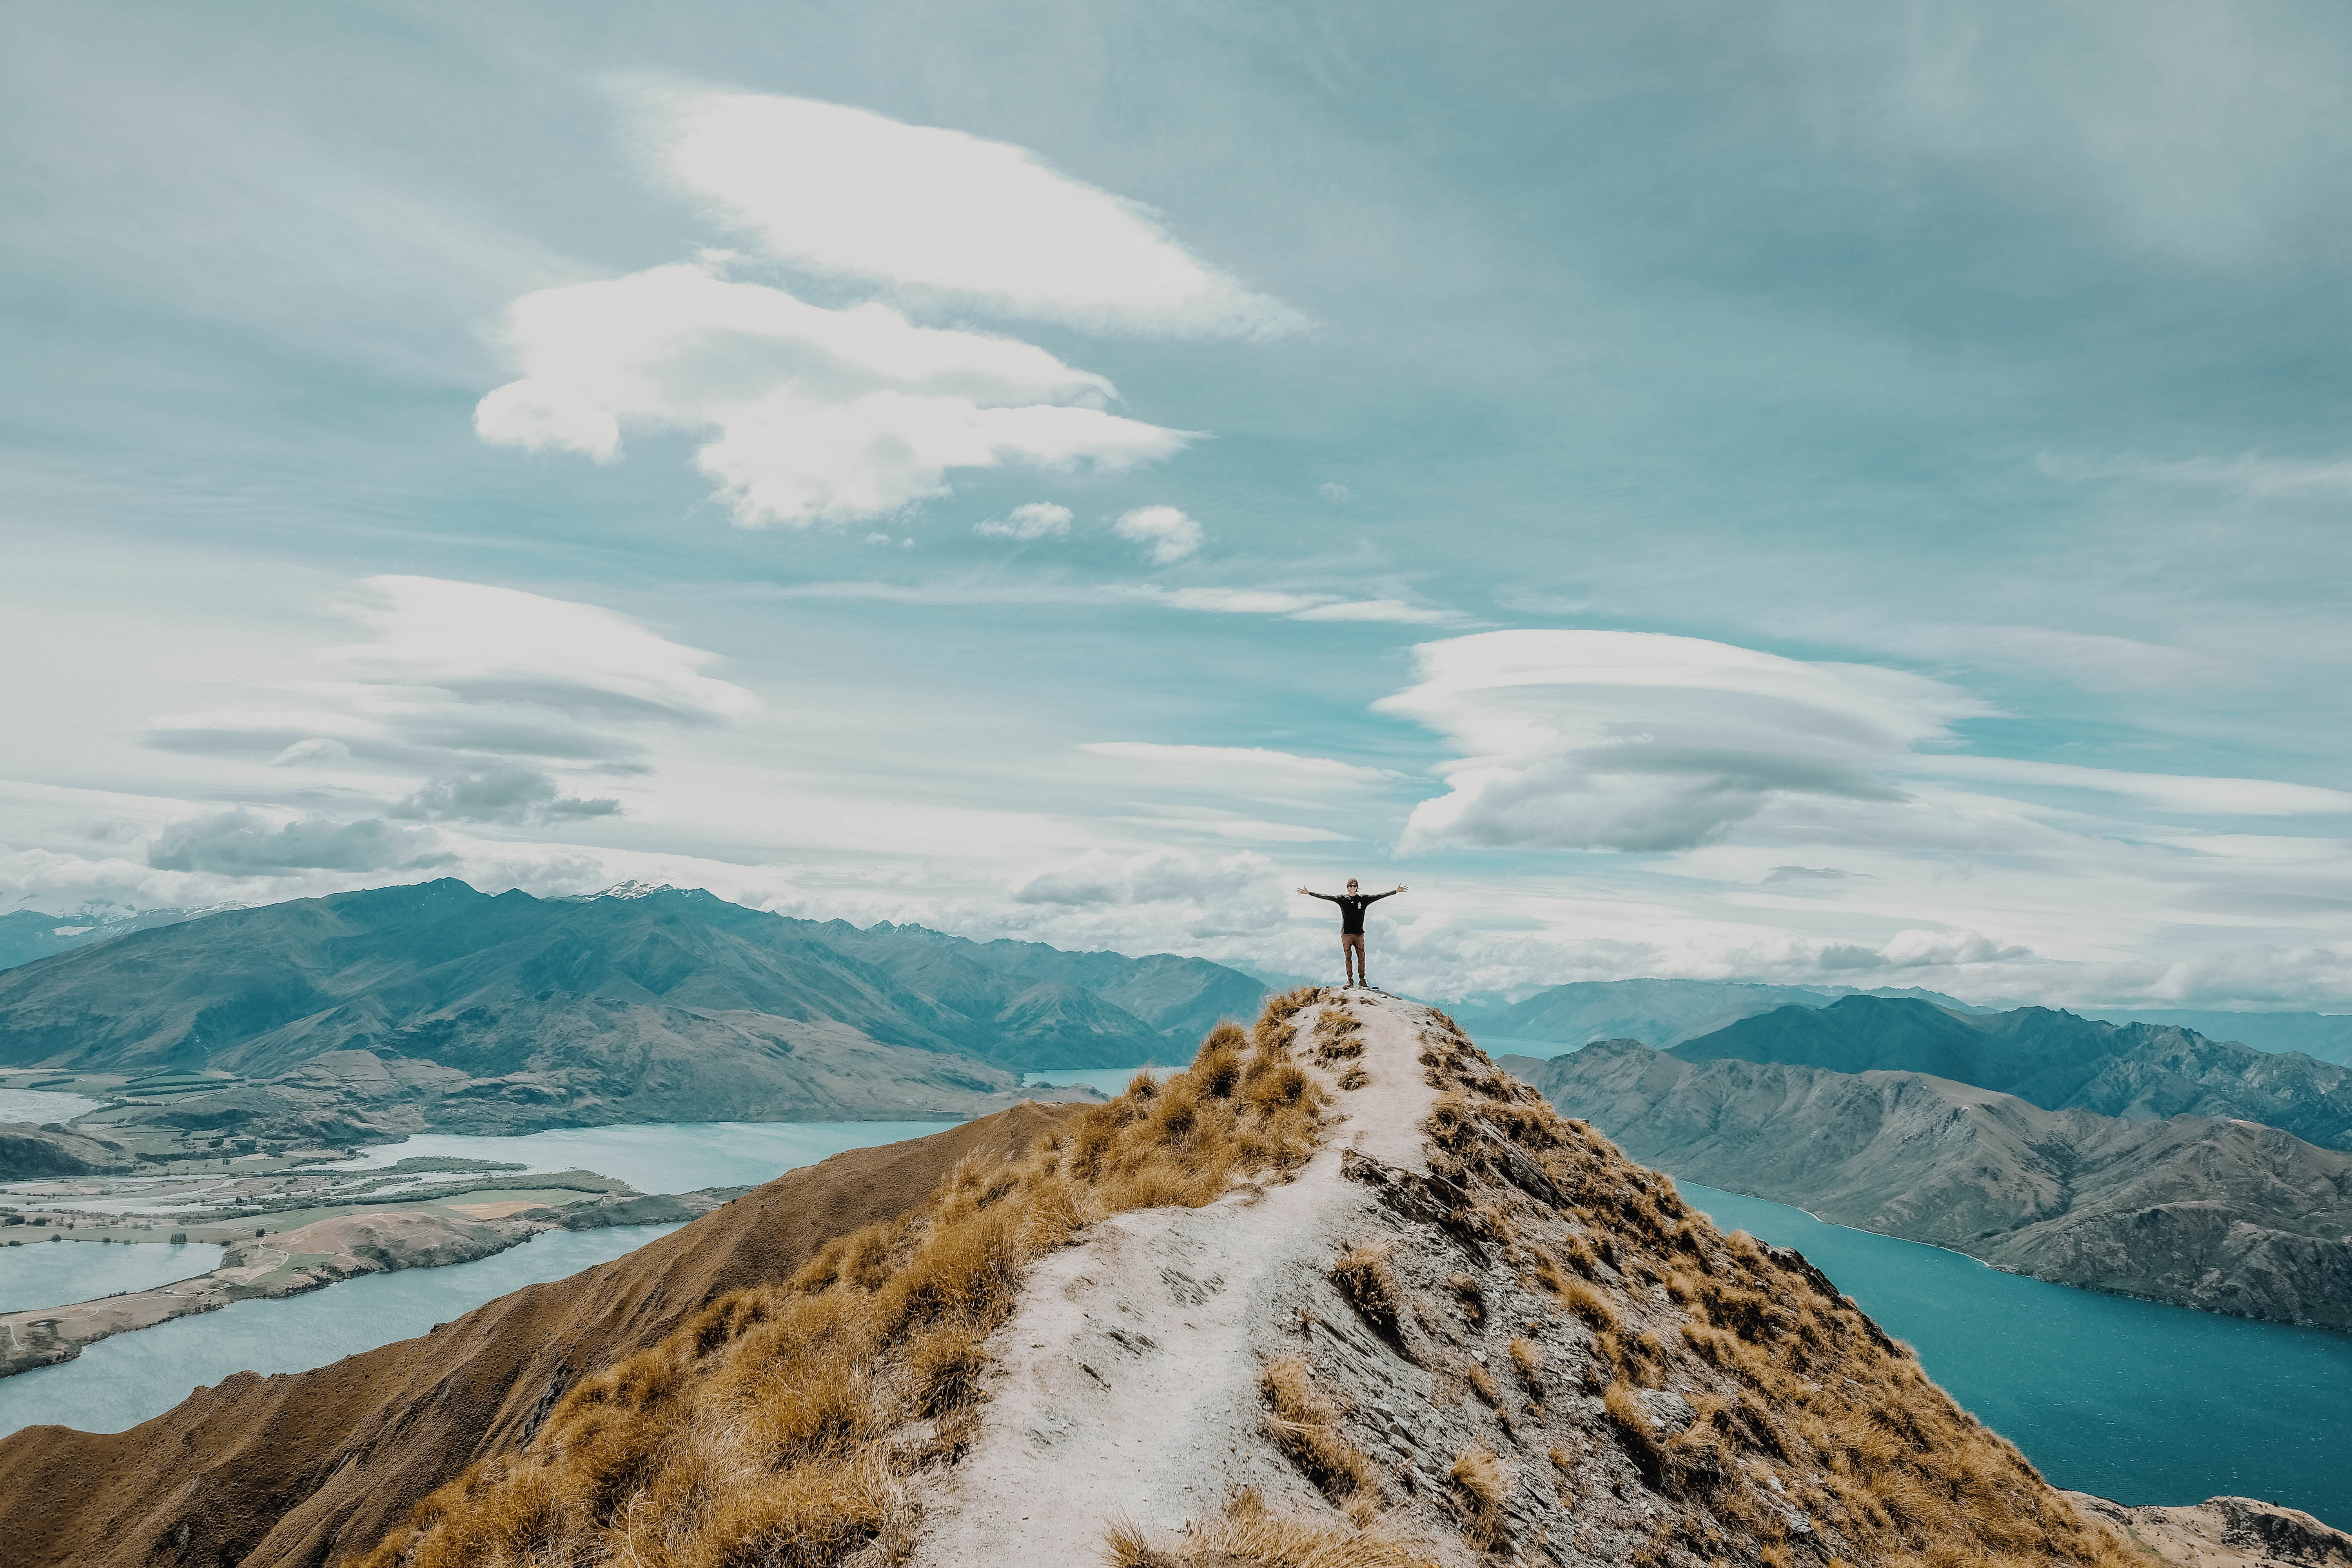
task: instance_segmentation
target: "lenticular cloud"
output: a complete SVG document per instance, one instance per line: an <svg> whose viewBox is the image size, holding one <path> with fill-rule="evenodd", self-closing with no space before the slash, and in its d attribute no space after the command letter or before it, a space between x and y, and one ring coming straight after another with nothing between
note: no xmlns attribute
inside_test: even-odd
<svg viewBox="0 0 2352 1568"><path fill-rule="evenodd" d="M1865 666L1803 662L1696 638L1643 633L1533 630L1488 633L1420 647L1419 683L1374 705L1415 719L1448 737L1462 756L1444 768L1448 792L1414 808L1404 837L1408 849L1447 843L1666 851L1708 842L1751 819L1773 799L1804 798L1893 803L1905 798L1889 776L1915 747L1948 740L1950 721L1986 711L1974 698L1929 678Z"/></svg>
<svg viewBox="0 0 2352 1568"><path fill-rule="evenodd" d="M905 124L862 110L815 100L699 89L649 91L643 104L668 172L773 258L820 275L874 283L899 294L945 296L962 308L1095 330L1182 336L1259 336L1298 329L1305 319L1283 302L1251 291L1179 245L1144 207L1053 171L1028 150L954 131Z"/></svg>
<svg viewBox="0 0 2352 1568"><path fill-rule="evenodd" d="M724 279L698 265L672 265L610 280L553 288L520 298L509 310L508 345L523 375L480 400L475 424L484 441L530 449L569 449L604 462L618 457L624 429L675 429L709 437L696 458L740 526L844 522L881 515L947 491L950 469L1014 465L1051 470L1124 468L1181 451L1192 436L1106 412L1112 384L1025 342L971 331L919 327L880 302L826 310L774 287Z"/></svg>

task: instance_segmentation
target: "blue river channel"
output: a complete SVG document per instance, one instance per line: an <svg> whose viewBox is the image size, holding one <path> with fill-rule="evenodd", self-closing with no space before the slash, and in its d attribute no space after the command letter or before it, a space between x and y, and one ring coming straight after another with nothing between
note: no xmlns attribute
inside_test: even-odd
<svg viewBox="0 0 2352 1568"><path fill-rule="evenodd" d="M2074 1289L2003 1273L1955 1252L1827 1224L1795 1207L1679 1183L1680 1193L1720 1226L1800 1249L1890 1333L1914 1346L1927 1372L1963 1405L2015 1444L2056 1485L2130 1503L2189 1504L2215 1495L2250 1496L2301 1509L2339 1528L2352 1528L2352 1335L2257 1322Z"/></svg>

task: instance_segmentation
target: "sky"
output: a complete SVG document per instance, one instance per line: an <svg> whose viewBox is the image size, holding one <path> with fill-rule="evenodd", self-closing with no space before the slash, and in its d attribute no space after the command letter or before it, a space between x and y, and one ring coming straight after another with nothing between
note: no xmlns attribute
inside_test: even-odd
<svg viewBox="0 0 2352 1568"><path fill-rule="evenodd" d="M668 882L781 911L1336 974L1333 913L1293 889L1409 887L1373 915L1373 979L1433 997L1521 995L1550 983L1648 975L1932 987L1979 1001L2352 1010L2352 16L2332 5L874 4L74 6L21 21L0 64L0 909L244 905L446 875L545 896Z"/></svg>

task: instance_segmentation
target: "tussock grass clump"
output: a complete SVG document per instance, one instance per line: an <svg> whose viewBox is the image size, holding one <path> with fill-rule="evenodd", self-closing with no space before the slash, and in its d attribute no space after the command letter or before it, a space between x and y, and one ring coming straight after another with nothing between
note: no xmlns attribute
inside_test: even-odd
<svg viewBox="0 0 2352 1568"><path fill-rule="evenodd" d="M1218 1514L1190 1525L1175 1542L1160 1545L1131 1521L1117 1520L1108 1529L1101 1561L1111 1568L1435 1568L1434 1561L1414 1540L1383 1518L1374 1516L1341 1526L1271 1512L1255 1490L1244 1488Z"/></svg>
<svg viewBox="0 0 2352 1568"><path fill-rule="evenodd" d="M1502 1508L1517 1480L1516 1474L1486 1442L1475 1440L1458 1450L1447 1473L1448 1480L1469 1517L1464 1538L1472 1545L1485 1551L1500 1543L1506 1530Z"/></svg>
<svg viewBox="0 0 2352 1568"><path fill-rule="evenodd" d="M1312 1033L1315 1043L1314 1057L1319 1065L1333 1066L1343 1060L1360 1058L1365 1050L1362 1021L1337 1005L1322 1009Z"/></svg>
<svg viewBox="0 0 2352 1568"><path fill-rule="evenodd" d="M623 1562L642 1568L826 1568L866 1549L897 1553L911 1523L903 1482L914 1469L954 1459L973 1433L986 1336L1011 1314L1024 1270L1098 1218L1142 1207L1207 1205L1246 1179L1287 1172L1309 1158L1319 1135L1322 1092L1290 1057L1289 1017L1304 1001L1278 996L1251 1032L1220 1025L1192 1068L1160 1081L1140 1073L1120 1098L1075 1114L1064 1133L1016 1162L966 1163L914 1214L837 1237L784 1283L733 1291L707 1306L664 1341L585 1380L562 1398L528 1447L487 1458L423 1500L409 1521L357 1561L360 1568L520 1568Z"/></svg>
<svg viewBox="0 0 2352 1568"><path fill-rule="evenodd" d="M1337 1502L1360 1490L1378 1495L1370 1459L1347 1440L1338 1426L1342 1413L1313 1387L1309 1367L1305 1358L1294 1352L1275 1358L1261 1372L1260 1386L1268 1408L1264 1421L1276 1444L1326 1497Z"/></svg>
<svg viewBox="0 0 2352 1568"><path fill-rule="evenodd" d="M1543 1383L1543 1363L1541 1350L1533 1341L1523 1335L1513 1338L1509 1343L1508 1352L1515 1368L1530 1391L1540 1392Z"/></svg>
<svg viewBox="0 0 2352 1568"><path fill-rule="evenodd" d="M1476 1277L1466 1272L1455 1272L1448 1280L1448 1287L1454 1296L1465 1315L1473 1325L1483 1322L1486 1313L1486 1302L1483 1286Z"/></svg>
<svg viewBox="0 0 2352 1568"><path fill-rule="evenodd" d="M1341 1295L1371 1329L1393 1344L1403 1344L1402 1321L1405 1310L1404 1295L1390 1266L1386 1238L1356 1246L1335 1261L1328 1276Z"/></svg>

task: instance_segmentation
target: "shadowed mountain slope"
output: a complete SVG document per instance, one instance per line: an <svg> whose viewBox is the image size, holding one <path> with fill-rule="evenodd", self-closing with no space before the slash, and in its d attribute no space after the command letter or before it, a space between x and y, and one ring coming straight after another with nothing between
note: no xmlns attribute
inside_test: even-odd
<svg viewBox="0 0 2352 1568"><path fill-rule="evenodd" d="M1845 1073L1882 1070L1922 1073L2005 1093L2047 1110L2080 1110L2134 1120L2189 1115L2260 1121L2329 1149L2352 1150L2352 1068L2211 1039L2182 1027L2147 1023L2116 1024L2035 1006L1994 1014L1963 1014L1916 1000L1848 996L1824 1008L1785 1006L1675 1046L1672 1055L1692 1063L1721 1058L1807 1066Z"/></svg>
<svg viewBox="0 0 2352 1568"><path fill-rule="evenodd" d="M831 1239L917 1208L961 1162L1001 1163L1066 1123L1067 1110L1028 1104L914 1142L847 1152L784 1176L625 1257L564 1280L532 1286L487 1304L427 1336L384 1346L310 1372L263 1377L243 1373L125 1433L100 1436L41 1426L0 1439L0 1561L17 1568L146 1568L150 1564L324 1565L367 1548L421 1499L482 1456L525 1442L565 1391L667 1335L717 1296L789 1276Z"/></svg>
<svg viewBox="0 0 2352 1568"><path fill-rule="evenodd" d="M1835 1223L1952 1247L2021 1274L2250 1317L2352 1330L2352 1155L2316 1147L2272 1127L2194 1117L2126 1121L2076 1110L2047 1111L2019 1098L1921 1073L1846 1072L1721 1058L1693 1064L1631 1041L1612 1041L1547 1062L1505 1058L1563 1112L1590 1120L1637 1157L1696 1182L1799 1205Z"/></svg>

